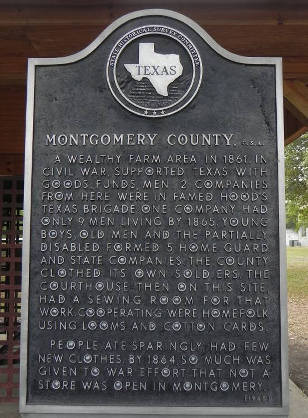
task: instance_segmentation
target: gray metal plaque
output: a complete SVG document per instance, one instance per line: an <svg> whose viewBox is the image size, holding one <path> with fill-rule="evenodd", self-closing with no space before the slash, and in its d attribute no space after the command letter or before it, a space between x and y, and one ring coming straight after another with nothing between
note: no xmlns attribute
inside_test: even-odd
<svg viewBox="0 0 308 418"><path fill-rule="evenodd" d="M21 412L26 416L139 416L257 416L287 416L286 297L284 254L283 167L281 64L280 58L247 58L231 54L218 45L195 23L176 13L160 10L148 10L127 15L111 25L86 49L70 57L50 59L30 59L28 84L23 301L21 389Z"/></svg>

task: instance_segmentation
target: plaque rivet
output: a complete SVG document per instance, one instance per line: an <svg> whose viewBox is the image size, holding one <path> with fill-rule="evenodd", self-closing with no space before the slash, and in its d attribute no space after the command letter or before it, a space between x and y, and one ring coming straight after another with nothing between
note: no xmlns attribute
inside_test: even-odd
<svg viewBox="0 0 308 418"><path fill-rule="evenodd" d="M88 328L91 330L95 330L97 327L97 323L94 321L90 321L88 324Z"/></svg>
<svg viewBox="0 0 308 418"><path fill-rule="evenodd" d="M108 323L105 321L101 321L99 325L100 329L103 330L107 330L108 328Z"/></svg>
<svg viewBox="0 0 308 418"><path fill-rule="evenodd" d="M54 307L50 309L50 313L53 317L58 316L59 312L58 308Z"/></svg>
<svg viewBox="0 0 308 418"><path fill-rule="evenodd" d="M118 259L118 263L124 265L122 264L126 264L126 257L124 256L120 256Z"/></svg>
<svg viewBox="0 0 308 418"><path fill-rule="evenodd" d="M122 386L122 382L120 381L116 381L114 384L114 389L117 390L121 390L123 385Z"/></svg>
<svg viewBox="0 0 308 418"><path fill-rule="evenodd" d="M96 312L98 314L96 315L100 317L104 316L105 312L105 310L103 308L99 307Z"/></svg>
<svg viewBox="0 0 308 418"><path fill-rule="evenodd" d="M100 371L98 367L93 367L92 366L91 371L92 376L96 376L95 377L99 375L100 373Z"/></svg>
<svg viewBox="0 0 308 418"><path fill-rule="evenodd" d="M218 305L220 302L220 298L216 296L212 297L211 301L213 305Z"/></svg>
<svg viewBox="0 0 308 418"><path fill-rule="evenodd" d="M43 217L41 220L41 223L45 226L49 225L50 221L51 220L47 217Z"/></svg>
<svg viewBox="0 0 308 418"><path fill-rule="evenodd" d="M191 243L189 246L190 251L192 252L196 252L198 249L198 245L195 243Z"/></svg>
<svg viewBox="0 0 308 418"><path fill-rule="evenodd" d="M114 246L115 251L122 251L122 244L118 243L117 242Z"/></svg>
<svg viewBox="0 0 308 418"><path fill-rule="evenodd" d="M61 184L59 180L55 180L52 182L52 186L55 188L59 188Z"/></svg>
<svg viewBox="0 0 308 418"><path fill-rule="evenodd" d="M141 269L137 269L135 272L135 276L138 278L142 278L144 275L144 271Z"/></svg>
<svg viewBox="0 0 308 418"><path fill-rule="evenodd" d="M190 213L194 210L193 209L192 205L185 205L184 208L184 212L186 213Z"/></svg>
<svg viewBox="0 0 308 418"><path fill-rule="evenodd" d="M255 316L255 311L252 309L248 309L246 315L247 313L247 317L251 318Z"/></svg>
<svg viewBox="0 0 308 418"><path fill-rule="evenodd" d="M72 181L70 180L65 180L63 184L65 188L71 188L72 186Z"/></svg>
<svg viewBox="0 0 308 418"><path fill-rule="evenodd" d="M174 296L172 300L173 304L177 305L181 303L181 297L179 296Z"/></svg>
<svg viewBox="0 0 308 418"><path fill-rule="evenodd" d="M189 362L192 364L197 364L198 362L198 356L194 354L193 354L189 356Z"/></svg>
<svg viewBox="0 0 308 418"><path fill-rule="evenodd" d="M153 175L154 173L154 169L151 167L147 167L145 170L145 174L149 176Z"/></svg>
<svg viewBox="0 0 308 418"><path fill-rule="evenodd" d="M161 373L163 377L167 377L170 376L170 369L166 368L162 369Z"/></svg>
<svg viewBox="0 0 308 418"><path fill-rule="evenodd" d="M62 192L56 192L54 196L56 200L63 200L63 199L64 196Z"/></svg>
<svg viewBox="0 0 308 418"><path fill-rule="evenodd" d="M71 349L70 350L75 348L75 342L71 340L68 340L66 345L67 349Z"/></svg>
<svg viewBox="0 0 308 418"><path fill-rule="evenodd" d="M49 237L52 238L56 238L57 236L57 231L55 230L51 230L49 233Z"/></svg>
<svg viewBox="0 0 308 418"><path fill-rule="evenodd" d="M65 269L61 268L63 269L59 269L58 272L58 276L62 278L66 276L66 274L67 274Z"/></svg>
<svg viewBox="0 0 308 418"><path fill-rule="evenodd" d="M51 282L50 285L50 289L53 290L57 290L59 286L58 287L58 283L54 281L55 282Z"/></svg>
<svg viewBox="0 0 308 418"><path fill-rule="evenodd" d="M235 261L233 257L227 257L226 260L226 264L229 265L233 265Z"/></svg>
<svg viewBox="0 0 308 418"><path fill-rule="evenodd" d="M226 382L221 382L220 387L222 391L227 391L229 388L229 384Z"/></svg>
<svg viewBox="0 0 308 418"><path fill-rule="evenodd" d="M186 284L184 282L180 282L179 284L178 282L178 290L182 292L186 290Z"/></svg>
<svg viewBox="0 0 308 418"><path fill-rule="evenodd" d="M248 370L246 369L240 369L239 373L241 377L245 378L246 377L248 376Z"/></svg>
<svg viewBox="0 0 308 418"><path fill-rule="evenodd" d="M149 205L143 205L142 208L142 212L145 213L149 213L151 209Z"/></svg>
<svg viewBox="0 0 308 418"><path fill-rule="evenodd" d="M160 303L163 304L167 304L168 302L168 297L166 296L161 296L160 299Z"/></svg>
<svg viewBox="0 0 308 418"><path fill-rule="evenodd" d="M204 331L205 329L205 324L203 322L199 322L197 325L198 332L199 331Z"/></svg>
<svg viewBox="0 0 308 418"><path fill-rule="evenodd" d="M234 218L231 218L230 221L229 220L231 226L237 226L238 224L238 219Z"/></svg>
<svg viewBox="0 0 308 418"><path fill-rule="evenodd" d="M81 238L84 239L88 237L88 231L86 230L81 230L79 235L80 235Z"/></svg>
<svg viewBox="0 0 308 418"><path fill-rule="evenodd" d="M156 328L156 323L153 322L149 322L149 331L154 331Z"/></svg>
<svg viewBox="0 0 308 418"><path fill-rule="evenodd" d="M181 325L180 322L174 322L172 326L173 330L175 331L179 331L181 329Z"/></svg>
<svg viewBox="0 0 308 418"><path fill-rule="evenodd" d="M92 308L88 308L86 311L86 315L90 317L94 316L95 312L96 311Z"/></svg>
<svg viewBox="0 0 308 418"><path fill-rule="evenodd" d="M206 180L204 183L205 188L211 188L213 185L212 181L210 180Z"/></svg>
<svg viewBox="0 0 308 418"><path fill-rule="evenodd" d="M95 286L96 290L99 291L103 290L104 286L103 282L97 282Z"/></svg>
<svg viewBox="0 0 308 418"><path fill-rule="evenodd" d="M60 381L58 380L53 380L51 385L53 389L57 390L58 389L60 388Z"/></svg>
<svg viewBox="0 0 308 418"><path fill-rule="evenodd" d="M193 277L192 276L192 272L193 274L192 270L188 269L187 268L184 272L184 277L187 278Z"/></svg>
<svg viewBox="0 0 308 418"><path fill-rule="evenodd" d="M192 390L192 383L190 382L185 382L183 385L183 387L185 391L189 391Z"/></svg>
<svg viewBox="0 0 308 418"><path fill-rule="evenodd" d="M212 317L217 318L220 316L220 311L217 309L213 309L211 313L212 315Z"/></svg>
<svg viewBox="0 0 308 418"><path fill-rule="evenodd" d="M90 354L85 354L84 357L84 362L86 363L90 363L92 360L92 355Z"/></svg>

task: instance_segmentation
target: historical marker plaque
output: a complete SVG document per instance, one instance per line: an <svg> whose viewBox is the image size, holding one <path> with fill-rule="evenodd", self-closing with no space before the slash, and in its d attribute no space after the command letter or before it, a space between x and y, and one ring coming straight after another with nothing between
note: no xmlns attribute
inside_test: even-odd
<svg viewBox="0 0 308 418"><path fill-rule="evenodd" d="M196 24L173 12L152 10L132 14L118 20L84 51L70 57L51 59L31 59L29 63L26 169L25 234L23 272L23 335L21 389L21 411L27 416L53 414L145 416L149 414L187 416L233 415L254 416L287 416L286 401L287 386L285 310L283 179L281 63L278 58L247 58L234 55L221 48Z"/></svg>

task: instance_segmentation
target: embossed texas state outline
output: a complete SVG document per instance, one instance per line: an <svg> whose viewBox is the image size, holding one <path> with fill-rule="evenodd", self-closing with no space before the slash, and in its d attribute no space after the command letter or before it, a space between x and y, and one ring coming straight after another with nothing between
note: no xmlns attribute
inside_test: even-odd
<svg viewBox="0 0 308 418"><path fill-rule="evenodd" d="M168 96L168 86L182 74L183 70L179 55L175 54L161 54L154 51L155 43L139 43L139 63L135 64L124 64L125 68L129 71L133 79L137 81L141 81L145 77L149 80L158 94L164 96Z"/></svg>

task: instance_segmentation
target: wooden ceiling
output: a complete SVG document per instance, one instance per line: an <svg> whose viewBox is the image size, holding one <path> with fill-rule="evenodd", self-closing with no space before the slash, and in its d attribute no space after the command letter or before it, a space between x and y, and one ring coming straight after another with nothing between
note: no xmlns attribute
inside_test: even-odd
<svg viewBox="0 0 308 418"><path fill-rule="evenodd" d="M239 55L252 56L282 56L284 81L285 85L286 135L288 141L305 129L308 123L308 0L277 0L138 0L0 0L0 118L1 128L0 151L2 162L0 166L0 174L19 171L23 157L26 71L28 57L53 57L69 55L79 51L96 38L103 29L117 18L129 12L149 8L162 8L177 11L193 19L199 24L223 47Z"/></svg>

